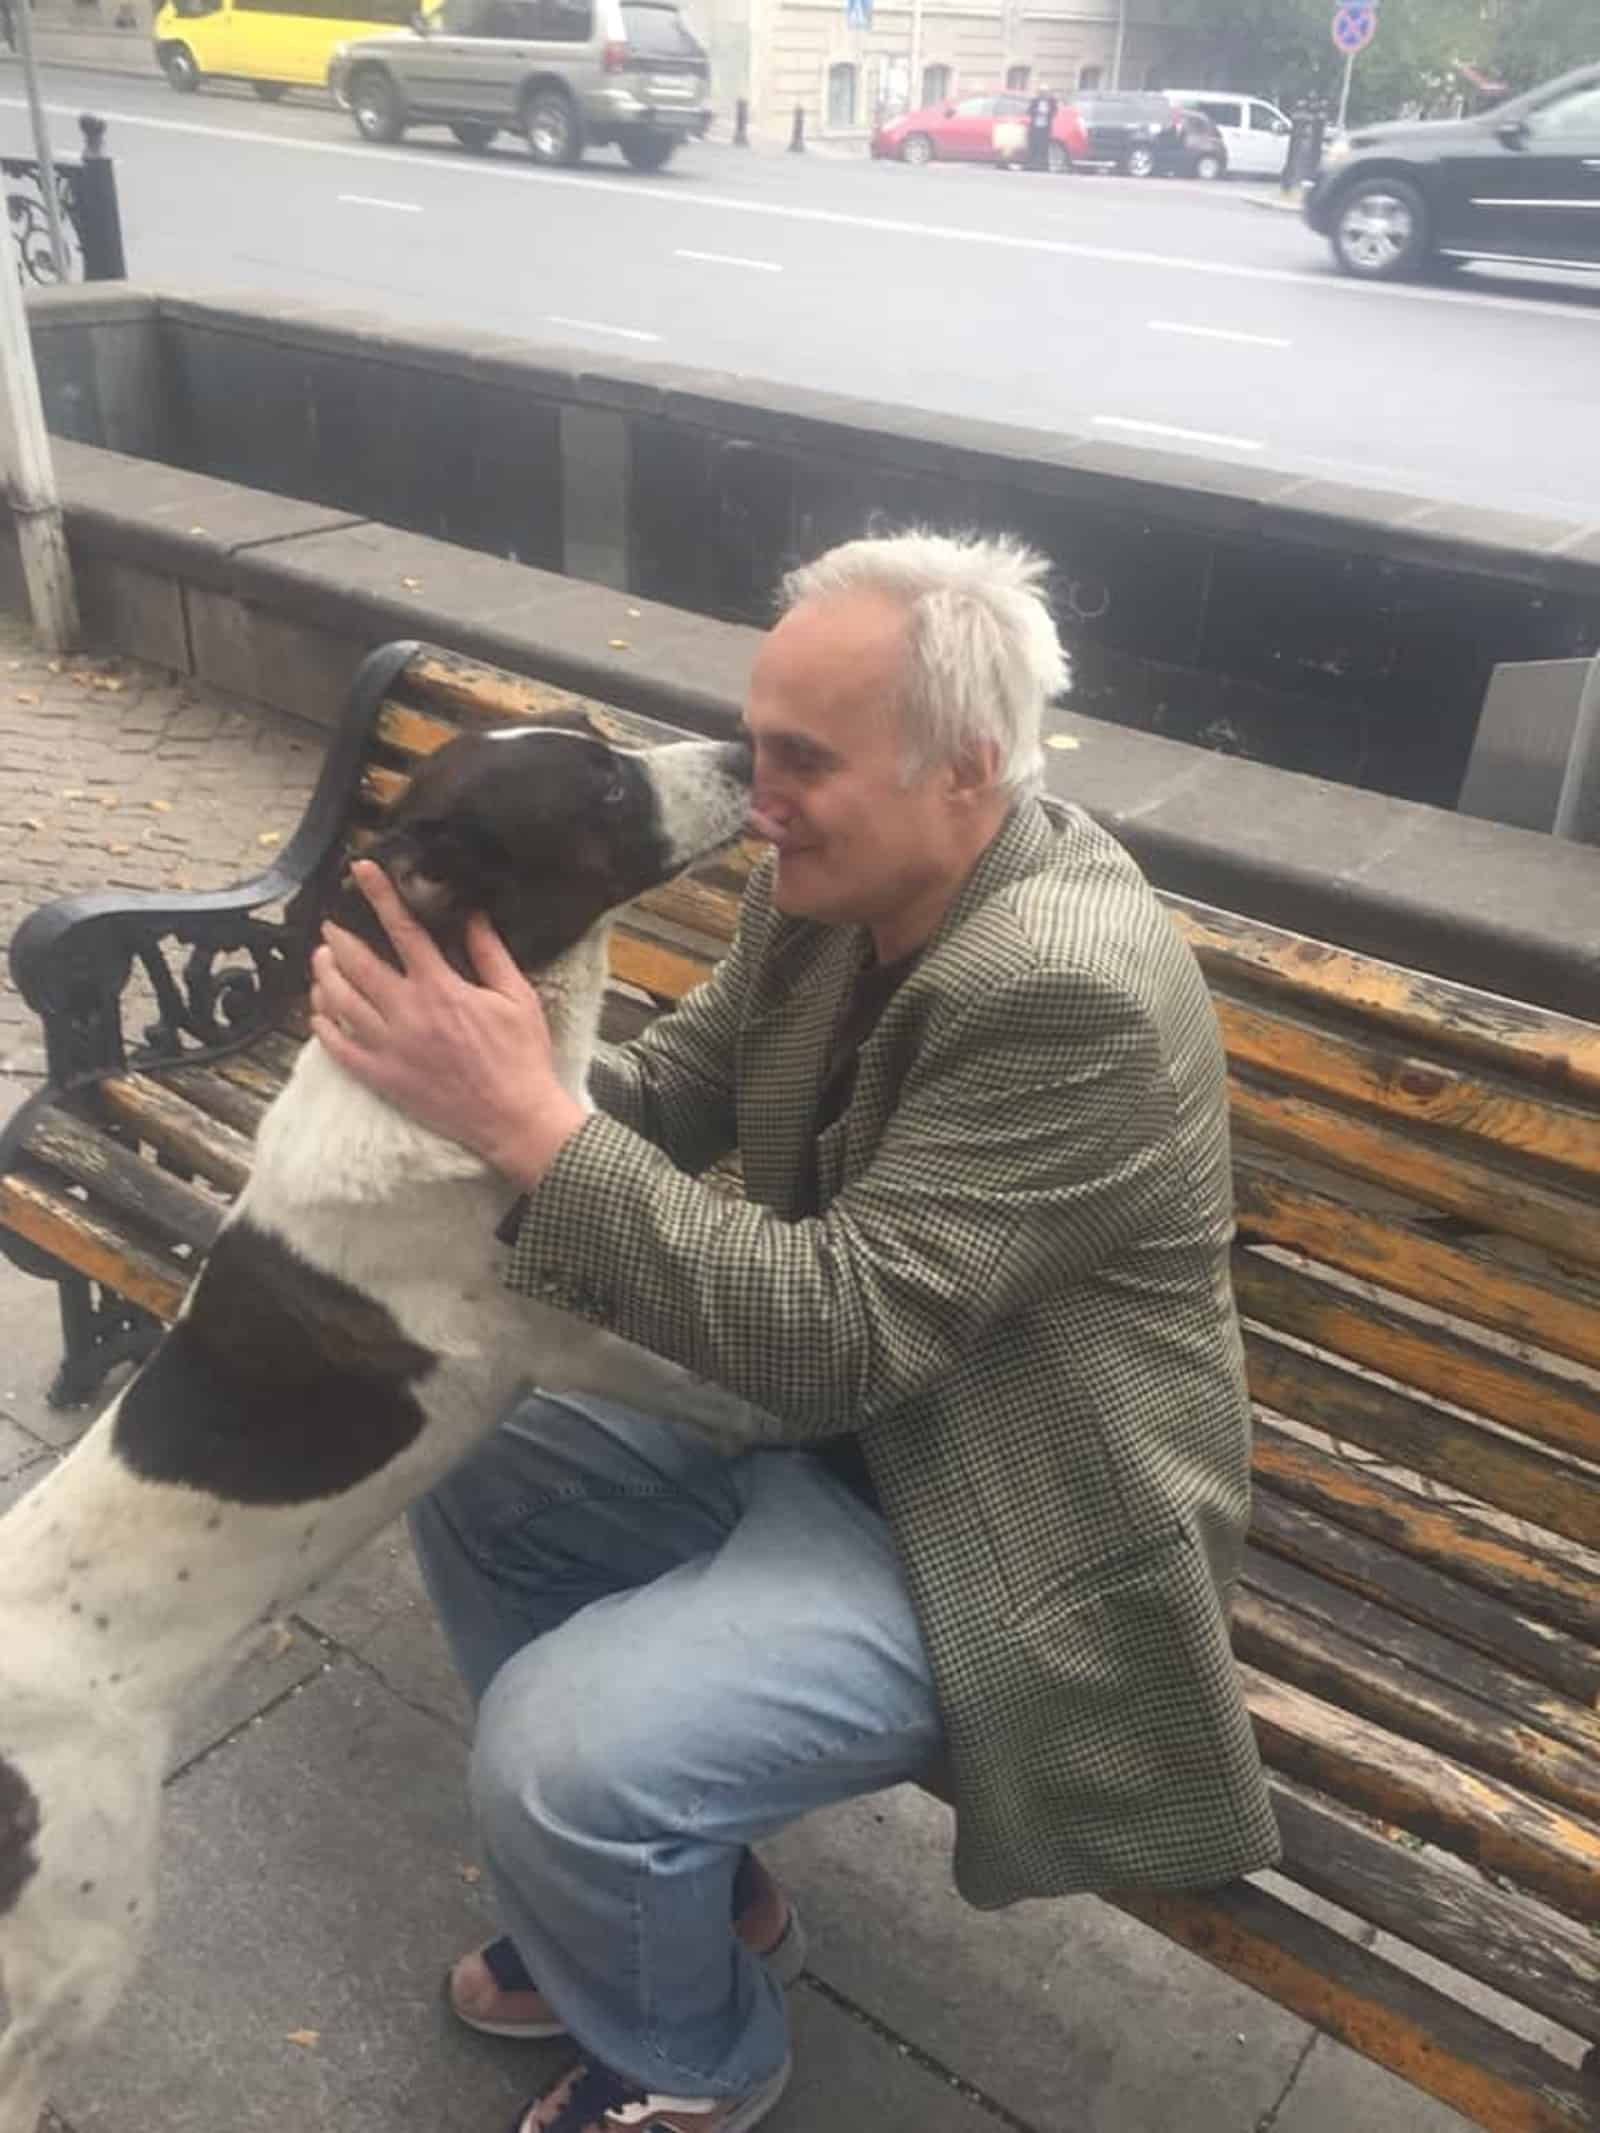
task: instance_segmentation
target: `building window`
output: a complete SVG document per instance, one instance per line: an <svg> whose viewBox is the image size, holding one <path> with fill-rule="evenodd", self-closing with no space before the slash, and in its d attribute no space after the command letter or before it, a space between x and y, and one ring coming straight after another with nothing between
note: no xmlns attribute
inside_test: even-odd
<svg viewBox="0 0 1600 2133"><path fill-rule="evenodd" d="M848 129L856 124L857 71L853 63L841 62L830 66L828 74L827 95L828 126L834 129Z"/></svg>
<svg viewBox="0 0 1600 2133"><path fill-rule="evenodd" d="M950 96L951 82L951 70L946 64L932 64L923 69L921 89L921 102L923 107L929 107L943 102Z"/></svg>
<svg viewBox="0 0 1600 2133"><path fill-rule="evenodd" d="M1005 86L1008 91L1026 91L1030 83L1031 70L1028 64L1020 64L1009 67L1006 72Z"/></svg>
<svg viewBox="0 0 1600 2133"><path fill-rule="evenodd" d="M1081 94L1097 91L1102 87L1103 69L1100 65L1085 65L1079 70L1078 89Z"/></svg>

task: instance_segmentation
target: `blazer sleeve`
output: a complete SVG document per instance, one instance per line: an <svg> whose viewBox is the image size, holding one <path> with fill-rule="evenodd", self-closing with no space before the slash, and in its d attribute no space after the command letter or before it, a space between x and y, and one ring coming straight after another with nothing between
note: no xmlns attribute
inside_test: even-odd
<svg viewBox="0 0 1600 2133"><path fill-rule="evenodd" d="M1184 1189L1175 1151L1175 1101L1155 1031L1143 1006L1113 979L1036 969L1005 981L927 1038L873 1159L818 1218L792 1223L690 1179L616 1118L593 1116L565 1145L529 1199L505 1275L510 1287L564 1305L716 1382L763 1413L750 1417L751 1436L803 1442L867 1425L932 1383L994 1325L1094 1271L1154 1221L1164 1202Z"/></svg>

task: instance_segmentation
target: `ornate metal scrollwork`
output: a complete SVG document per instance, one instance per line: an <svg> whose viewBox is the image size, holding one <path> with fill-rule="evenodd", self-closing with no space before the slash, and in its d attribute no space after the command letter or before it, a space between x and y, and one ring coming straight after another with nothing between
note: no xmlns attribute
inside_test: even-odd
<svg viewBox="0 0 1600 2133"><path fill-rule="evenodd" d="M229 1048L271 1027L304 980L304 944L286 924L237 914L214 926L196 924L176 936L137 938L132 952L152 986L160 1013L143 1031L144 1047L135 1057L135 1064L175 1063L220 1048ZM169 960L169 946L181 941L191 949L176 976ZM249 962L217 967L220 957L247 957Z"/></svg>
<svg viewBox="0 0 1600 2133"><path fill-rule="evenodd" d="M12 237L17 250L19 278L44 286L54 285L60 280L52 247L42 179L38 163L34 159L3 158L0 163L6 184L6 201ZM82 278L82 232L75 171L71 165L56 164L57 196L68 257L68 279Z"/></svg>

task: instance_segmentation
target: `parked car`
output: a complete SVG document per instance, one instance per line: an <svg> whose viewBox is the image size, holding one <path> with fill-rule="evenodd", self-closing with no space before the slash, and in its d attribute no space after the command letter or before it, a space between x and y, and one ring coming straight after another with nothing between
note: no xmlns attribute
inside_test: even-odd
<svg viewBox="0 0 1600 2133"><path fill-rule="evenodd" d="M408 22L414 0L347 0L339 16L328 13L328 0L164 0L153 18L155 58L173 89L190 94L212 79L249 81L262 101L278 101L294 86L323 87L334 47L353 36L381 35Z"/></svg>
<svg viewBox="0 0 1600 2133"><path fill-rule="evenodd" d="M1161 174L1179 174L1217 180L1228 170L1226 151L1215 125L1199 114L1185 109L1164 93L1098 93L1075 98L1074 108L1086 133L1088 160L1139 177Z"/></svg>
<svg viewBox="0 0 1600 2133"><path fill-rule="evenodd" d="M661 170L684 140L704 134L710 119L708 58L674 0L443 0L443 4L397 35L350 42L338 49L328 84L366 139L392 142L413 125L446 125L463 146L482 151L502 129L521 131L536 162L575 165L588 147L615 144L635 169Z"/></svg>
<svg viewBox="0 0 1600 2133"><path fill-rule="evenodd" d="M1259 97L1226 91L1173 88L1164 92L1170 101L1207 119L1215 126L1223 142L1228 172L1241 177L1281 178L1289 150L1292 122L1277 106Z"/></svg>
<svg viewBox="0 0 1600 2133"><path fill-rule="evenodd" d="M1432 265L1474 259L1581 268L1600 267L1600 64L1591 64L1475 117L1451 121L1407 121L1355 129L1333 144L1304 205L1308 222L1328 240L1341 270L1373 281L1420 274Z"/></svg>
<svg viewBox="0 0 1600 2133"><path fill-rule="evenodd" d="M875 131L870 145L873 158L893 158L918 166L937 160L1011 163L1025 154L1026 122L1030 96L1014 92L989 92L929 106L886 122ZM1082 126L1073 107L1063 101L1052 126L1049 160L1051 170L1065 171L1084 158L1086 144Z"/></svg>

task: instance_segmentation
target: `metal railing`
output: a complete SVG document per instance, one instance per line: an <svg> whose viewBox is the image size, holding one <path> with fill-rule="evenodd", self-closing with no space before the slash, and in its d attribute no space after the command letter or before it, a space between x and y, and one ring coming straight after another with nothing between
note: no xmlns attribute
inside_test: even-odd
<svg viewBox="0 0 1600 2133"><path fill-rule="evenodd" d="M78 119L84 145L81 161L55 163L57 201L67 257L66 279L90 281L124 279L126 272L113 162L104 154L105 121L86 113ZM41 168L35 158L0 157L9 225L17 254L19 278L26 284L53 285L63 279L55 258Z"/></svg>

